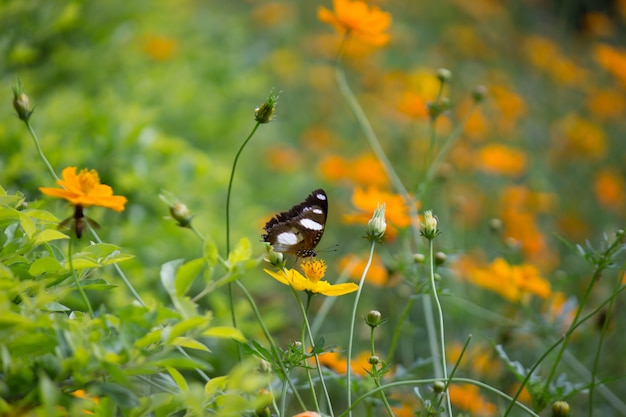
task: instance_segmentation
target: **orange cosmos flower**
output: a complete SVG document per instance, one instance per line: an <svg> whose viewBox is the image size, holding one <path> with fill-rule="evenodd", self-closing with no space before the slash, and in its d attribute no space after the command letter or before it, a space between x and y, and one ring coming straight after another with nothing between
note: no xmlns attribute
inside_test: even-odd
<svg viewBox="0 0 626 417"><path fill-rule="evenodd" d="M477 416L488 417L494 416L496 412L496 406L485 399L479 392L479 387L473 385L465 384L461 385L453 384L449 386L449 393L452 404L471 413L471 415Z"/></svg>
<svg viewBox="0 0 626 417"><path fill-rule="evenodd" d="M329 368L342 375L346 374L347 370L347 359L338 352L327 352L319 355L320 364ZM351 360L351 373L357 376L363 377L367 375L372 366L368 363L371 356L371 352L363 351Z"/></svg>
<svg viewBox="0 0 626 417"><path fill-rule="evenodd" d="M146 35L142 41L142 51L148 56L157 61L165 61L172 57L177 47L177 40L165 36L157 35Z"/></svg>
<svg viewBox="0 0 626 417"><path fill-rule="evenodd" d="M374 187L368 187L367 190L358 187L354 190L352 201L354 205L361 212L342 216L346 224L367 224L378 204L386 203L385 217L387 224L386 236L392 239L396 236L399 228L405 228L411 224L411 219L409 213L409 208L406 204L402 196L382 191Z"/></svg>
<svg viewBox="0 0 626 417"><path fill-rule="evenodd" d="M478 169L493 174L499 174L512 177L518 177L526 172L526 155L523 151L499 144L490 144L481 148L478 152Z"/></svg>
<svg viewBox="0 0 626 417"><path fill-rule="evenodd" d="M381 46L387 43L389 39L389 35L383 32L390 26L392 18L390 14L382 11L377 7L369 7L366 3L361 1L341 0L333 0L334 13L324 7L318 7L318 18L322 21L331 25L341 34L351 34L370 44Z"/></svg>
<svg viewBox="0 0 626 417"><path fill-rule="evenodd" d="M597 173L594 177L594 182L593 187L596 198L603 207L620 212L626 207L626 195L624 191L626 188L626 180L621 176L617 170L608 168L604 168Z"/></svg>
<svg viewBox="0 0 626 417"><path fill-rule="evenodd" d="M389 279L389 274L381 258L376 254L374 254L365 282L373 285L377 287L382 287L388 285ZM339 261L339 268L342 270L351 266L350 279L357 281L359 281L367 263L367 259L360 258L352 254L344 257Z"/></svg>
<svg viewBox="0 0 626 417"><path fill-rule="evenodd" d="M68 201L71 205L85 207L98 206L112 209L118 212L124 211L124 206L127 201L127 197L113 195L113 191L111 187L100 183L98 173L94 170L89 171L84 168L77 176L76 171L77 167L67 167L62 172L62 180L57 180L57 184L63 188L57 188L39 187L40 191L45 194L50 196L62 198Z"/></svg>

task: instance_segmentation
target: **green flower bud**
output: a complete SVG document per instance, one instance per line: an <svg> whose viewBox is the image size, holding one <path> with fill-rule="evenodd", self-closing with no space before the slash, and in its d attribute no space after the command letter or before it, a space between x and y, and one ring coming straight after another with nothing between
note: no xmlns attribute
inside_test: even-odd
<svg viewBox="0 0 626 417"><path fill-rule="evenodd" d="M472 96L475 101L479 103L483 101L487 95L488 91L486 87L481 85L476 86L472 92Z"/></svg>
<svg viewBox="0 0 626 417"><path fill-rule="evenodd" d="M435 238L440 232L438 228L438 221L437 217L432 214L432 211L428 210L424 212L424 219L423 223L421 227L421 233L426 239L431 240Z"/></svg>
<svg viewBox="0 0 626 417"><path fill-rule="evenodd" d="M413 259L415 263L421 264L425 262L425 255L418 253L414 254L413 255Z"/></svg>
<svg viewBox="0 0 626 417"><path fill-rule="evenodd" d="M266 101L260 106L255 109L255 120L259 123L265 124L271 121L274 113L278 97L270 93L270 95Z"/></svg>
<svg viewBox="0 0 626 417"><path fill-rule="evenodd" d="M552 417L569 417L570 415L570 408L569 404L565 401L557 401L553 403L552 408Z"/></svg>
<svg viewBox="0 0 626 417"><path fill-rule="evenodd" d="M384 236L386 230L385 211L385 204L379 204L377 208L374 212L373 216L368 222L366 230L366 236L370 241L374 241L381 242Z"/></svg>
<svg viewBox="0 0 626 417"><path fill-rule="evenodd" d="M366 317L366 322L370 327L374 328L380 325L381 323L381 317L382 317L380 312L376 310L373 310L369 311Z"/></svg>
<svg viewBox="0 0 626 417"><path fill-rule="evenodd" d="M193 217L187 206L183 203L179 202L169 207L169 211L172 218L176 220L179 226L182 227L189 228Z"/></svg>
<svg viewBox="0 0 626 417"><path fill-rule="evenodd" d="M438 394L444 392L445 388L445 383L442 381L437 381L433 383L433 388L434 392Z"/></svg>
<svg viewBox="0 0 626 417"><path fill-rule="evenodd" d="M447 258L447 255L443 252L440 251L436 252L434 256L434 260L436 265L439 266L444 264Z"/></svg>
<svg viewBox="0 0 626 417"><path fill-rule="evenodd" d="M368 362L369 364L374 365L378 365L380 363L380 359L379 357L374 355L374 356L369 357Z"/></svg>
<svg viewBox="0 0 626 417"><path fill-rule="evenodd" d="M445 83L449 81L451 79L452 75L451 71L448 71L450 70L443 68L441 68L437 70L437 77L440 82Z"/></svg>

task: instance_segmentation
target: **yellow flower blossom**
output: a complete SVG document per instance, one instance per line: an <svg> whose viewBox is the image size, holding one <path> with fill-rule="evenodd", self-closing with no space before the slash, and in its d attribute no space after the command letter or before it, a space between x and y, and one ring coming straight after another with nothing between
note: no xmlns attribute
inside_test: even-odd
<svg viewBox="0 0 626 417"><path fill-rule="evenodd" d="M357 291L358 287L355 283L346 283L333 285L323 279L327 267L323 260L304 261L301 265L304 275L294 269L284 269L276 272L266 269L264 271L278 281L293 288L298 291L305 291L316 294L318 293L329 296L338 296Z"/></svg>

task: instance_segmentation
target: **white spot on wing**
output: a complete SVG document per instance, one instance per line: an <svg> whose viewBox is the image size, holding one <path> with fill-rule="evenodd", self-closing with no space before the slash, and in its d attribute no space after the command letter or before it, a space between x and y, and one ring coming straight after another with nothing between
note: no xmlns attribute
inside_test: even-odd
<svg viewBox="0 0 626 417"><path fill-rule="evenodd" d="M326 200L326 196L324 194L320 193L318 193L317 195L316 193L316 198L318 198L320 200Z"/></svg>
<svg viewBox="0 0 626 417"><path fill-rule="evenodd" d="M323 229L323 225L310 219L304 218L299 220L300 224L307 229L312 230L321 230Z"/></svg>
<svg viewBox="0 0 626 417"><path fill-rule="evenodd" d="M323 210L316 208L311 210L313 211L313 213L319 214L323 214Z"/></svg>
<svg viewBox="0 0 626 417"><path fill-rule="evenodd" d="M297 235L291 232L285 232L278 234L276 237L276 242L281 245L294 245L298 243L298 239Z"/></svg>

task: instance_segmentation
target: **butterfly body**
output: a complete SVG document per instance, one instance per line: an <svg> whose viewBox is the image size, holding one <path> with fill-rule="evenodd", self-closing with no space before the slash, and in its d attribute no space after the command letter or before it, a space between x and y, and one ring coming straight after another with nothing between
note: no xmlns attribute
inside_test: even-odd
<svg viewBox="0 0 626 417"><path fill-rule="evenodd" d="M264 229L267 233L262 236L263 240L270 243L276 252L289 253L301 258L312 257L316 256L315 248L323 236L328 209L327 195L321 188L312 192L303 202L294 206L288 211L279 213L266 223Z"/></svg>

